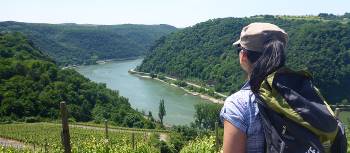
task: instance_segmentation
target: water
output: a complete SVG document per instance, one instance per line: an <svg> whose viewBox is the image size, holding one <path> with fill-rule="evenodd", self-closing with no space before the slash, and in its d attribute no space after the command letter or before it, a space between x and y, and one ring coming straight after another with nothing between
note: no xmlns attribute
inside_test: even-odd
<svg viewBox="0 0 350 153"><path fill-rule="evenodd" d="M194 105L199 103L208 102L195 96L187 94L187 93L180 89L152 79L142 78L132 75L127 72L130 69L134 68L142 62L141 58L136 60L132 60L113 62L98 65L82 66L77 68L77 71L87 77L91 80L97 82L106 83L107 87L111 89L118 90L121 95L128 98L131 105L134 109L138 109L140 111L145 111L148 115L148 111L151 111L154 117L158 120L158 109L160 98L165 100L166 115L163 120L165 124L176 125L184 125L194 121L193 116L195 111L194 109Z"/></svg>

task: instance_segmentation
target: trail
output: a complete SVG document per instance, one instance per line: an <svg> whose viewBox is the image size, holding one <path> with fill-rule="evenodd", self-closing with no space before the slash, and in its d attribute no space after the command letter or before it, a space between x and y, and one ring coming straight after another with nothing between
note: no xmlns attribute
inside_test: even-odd
<svg viewBox="0 0 350 153"><path fill-rule="evenodd" d="M152 133L158 133L159 135L159 140L166 141L168 140L168 135L167 133L157 132L141 131L134 130L136 131L134 131L130 129L131 130L127 129L118 129L108 128L108 131L118 132L122 132L137 133L147 133L147 135L150 135ZM96 130L100 130L104 131L105 129L106 128L98 127L82 125L69 125L69 127L81 128L88 129Z"/></svg>
<svg viewBox="0 0 350 153"><path fill-rule="evenodd" d="M6 147L12 147L18 149L29 148L27 147L31 148L31 146L29 146L26 144L22 142L16 140L5 138L0 137L0 145Z"/></svg>

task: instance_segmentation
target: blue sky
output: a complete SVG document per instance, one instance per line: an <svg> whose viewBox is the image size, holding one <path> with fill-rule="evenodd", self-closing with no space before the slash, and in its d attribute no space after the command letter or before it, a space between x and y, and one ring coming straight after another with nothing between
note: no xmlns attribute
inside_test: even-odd
<svg viewBox="0 0 350 153"><path fill-rule="evenodd" d="M193 25L200 22L215 18L232 17L242 17L262 14L281 15L316 15L319 13L332 13L340 16L346 12L350 12L350 0L258 0L0 0L0 21L14 21L44 23L59 23L102 24L122 24L126 23L139 24L169 24L178 27L184 27Z"/></svg>

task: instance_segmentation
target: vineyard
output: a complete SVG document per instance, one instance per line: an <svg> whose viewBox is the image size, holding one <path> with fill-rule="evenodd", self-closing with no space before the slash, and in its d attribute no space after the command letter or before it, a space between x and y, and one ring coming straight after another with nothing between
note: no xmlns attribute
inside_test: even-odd
<svg viewBox="0 0 350 153"><path fill-rule="evenodd" d="M126 128L117 127L109 125L108 135L106 135L103 124L85 123L74 123L69 126L72 150L73 153L104 153L108 152L125 153L154 153L161 152L161 148L153 143L154 140L159 141L159 134L168 134L171 132L164 130L157 130ZM29 153L35 152L36 153L59 153L64 152L61 140L61 131L62 129L61 124L53 123L14 123L12 124L0 124L0 138L5 138L18 141L24 144L24 146L10 147L5 147L0 144L0 153L10 152L13 153L18 153L22 152ZM216 140L214 135L198 137L184 145L180 152L183 153L212 153L216 152L216 149L221 150L221 149L215 147ZM339 117L347 126L346 130L349 131L350 112L346 111L342 111ZM350 136L348 132L348 139Z"/></svg>
<svg viewBox="0 0 350 153"><path fill-rule="evenodd" d="M105 138L105 132L102 130L90 129L72 126L70 128L70 132L72 148L72 152L118 152L122 153L137 152L151 153L155 152L159 152L159 150L149 144L151 136L149 133L143 132L145 133L140 132L134 133L118 131L109 131L108 139ZM63 148L61 144L61 138L60 134L61 130L61 125L57 124L45 123L23 123L19 124L4 124L0 125L0 137L8 138L20 141L25 143L27 147L21 148L0 148L0 152L42 152L59 153L63 152Z"/></svg>

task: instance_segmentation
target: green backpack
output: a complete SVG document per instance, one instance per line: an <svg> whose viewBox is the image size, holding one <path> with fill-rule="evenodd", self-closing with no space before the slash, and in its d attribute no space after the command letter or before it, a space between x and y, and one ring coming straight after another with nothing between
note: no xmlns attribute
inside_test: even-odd
<svg viewBox="0 0 350 153"><path fill-rule="evenodd" d="M259 91L256 95L266 142L266 152L269 153L346 153L347 147L347 141L343 125L335 116L333 112L317 88L313 85L310 73L303 71L293 71L287 68L282 68L277 71L267 76L265 80L261 84Z"/></svg>

